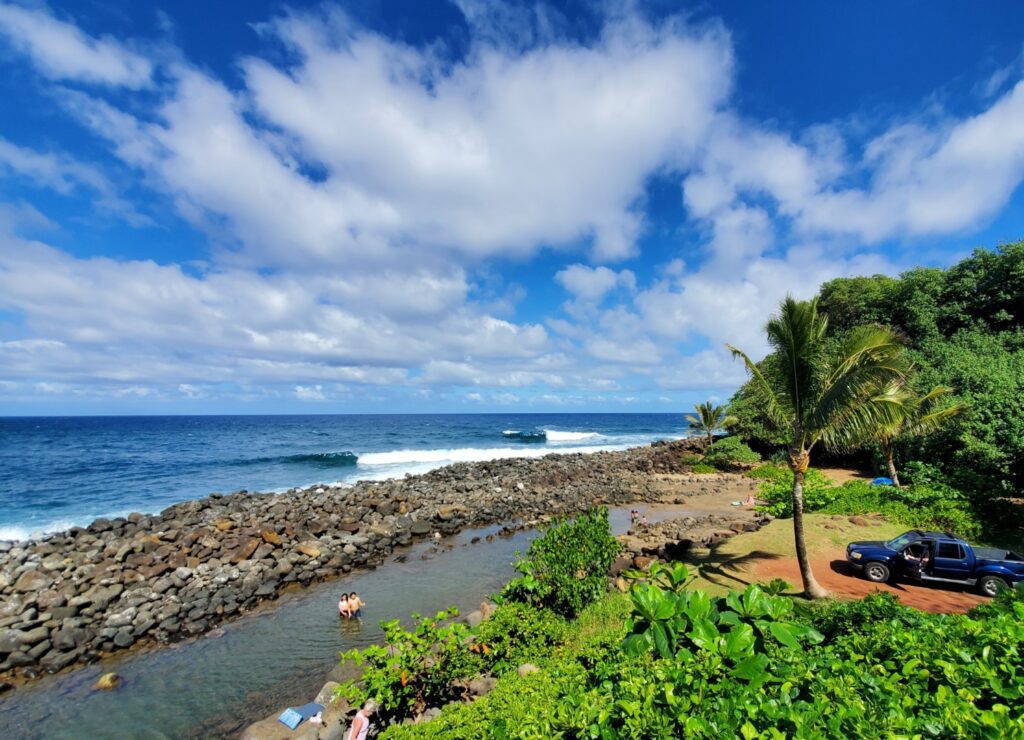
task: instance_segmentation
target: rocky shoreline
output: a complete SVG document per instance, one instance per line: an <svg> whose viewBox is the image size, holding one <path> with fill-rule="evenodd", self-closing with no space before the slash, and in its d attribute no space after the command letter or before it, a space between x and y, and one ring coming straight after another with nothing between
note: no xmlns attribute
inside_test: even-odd
<svg viewBox="0 0 1024 740"><path fill-rule="evenodd" d="M620 451L511 459L453 465L421 475L380 482L363 481L351 486L316 486L275 494L239 492L177 504L156 515L133 514L124 519L102 520L39 540L0 544L0 680L17 682L95 661L113 653L195 637L290 590L382 563L394 550L424 538L448 536L465 528L499 524L523 526L600 504L622 504L658 500L660 494L651 474L688 472L682 455L695 449L697 440L683 440Z"/></svg>

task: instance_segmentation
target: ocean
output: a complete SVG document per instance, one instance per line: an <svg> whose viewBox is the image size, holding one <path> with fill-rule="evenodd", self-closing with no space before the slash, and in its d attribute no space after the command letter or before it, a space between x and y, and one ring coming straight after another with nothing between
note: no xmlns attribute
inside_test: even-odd
<svg viewBox="0 0 1024 740"><path fill-rule="evenodd" d="M0 540L20 539L87 524L97 517L124 516L131 512L154 513L180 501L239 490L278 491L320 483L351 483L363 479L382 479L424 472L447 464L511 457L537 457L554 452L586 452L621 449L686 435L683 414L424 414L418 415L178 416L124 417L0 417Z"/></svg>

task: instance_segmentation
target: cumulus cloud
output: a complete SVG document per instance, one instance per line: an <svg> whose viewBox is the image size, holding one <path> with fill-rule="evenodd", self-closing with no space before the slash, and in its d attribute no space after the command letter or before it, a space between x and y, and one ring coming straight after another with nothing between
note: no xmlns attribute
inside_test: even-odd
<svg viewBox="0 0 1024 740"><path fill-rule="evenodd" d="M577 299L586 302L599 302L607 293L621 286L631 290L636 288L636 281L634 273L628 269L617 272L602 266L594 268L579 264L573 264L555 273L555 280L559 283Z"/></svg>
<svg viewBox="0 0 1024 740"><path fill-rule="evenodd" d="M72 23L60 20L41 9L31 9L9 4L0 5L0 32L12 46L28 56L43 75L56 80L68 80L140 89L150 83L153 66L148 59L130 50L112 38L95 38L88 35Z"/></svg>
<svg viewBox="0 0 1024 740"><path fill-rule="evenodd" d="M633 254L642 223L641 200L647 176L660 168L689 162L730 87L732 59L727 37L714 27L697 30L674 24L655 26L639 21L610 22L593 46L557 41L520 52L476 38L467 57L453 64L442 63L432 49L416 49L356 27L342 15L328 13L326 17L294 14L264 25L264 35L287 46L298 61L288 68L257 57L243 59L246 88L236 92L201 71L179 64L168 69L175 86L153 123L79 93L65 96L70 109L106 138L125 161L149 172L175 197L183 214L201 226L227 218L244 254L265 265L421 258L425 250L473 260L501 254L530 254L543 244L568 245L585 240L599 259L620 259Z"/></svg>
<svg viewBox="0 0 1024 740"><path fill-rule="evenodd" d="M408 386L411 397L440 398L452 386L473 404L612 402L678 390L712 391L724 397L744 376L722 347L726 340L761 355L764 321L788 291L805 298L831 277L898 270L871 247L879 241L971 229L1000 210L1024 177L1024 83L1012 84L1013 70L988 85L983 110L970 116L883 121L865 142L851 137L841 121L791 131L740 116L731 105L734 61L729 35L717 24L694 26L678 19L653 24L626 8L606 10L599 28L583 41L567 32L561 16L547 8L461 1L470 34L459 57L441 41L418 47L367 30L333 7L287 13L255 27L269 50L237 60L240 78L226 81L178 53L165 55L158 68L137 51L109 38L95 38L46 10L0 5L0 33L50 79L121 87L117 94L61 85L50 91L73 117L104 141L119 161L211 240L210 260L198 266L72 255L41 243L0 235L0 309L19 317L0 337L0 386L40 392L104 392L182 400L209 397L228 384L297 400L321 401L377 386ZM56 150L37 151L0 138L0 172L68 196L85 192L102 207L126 209L105 171ZM699 244L666 256L663 265L630 264L645 228L645 187L654 175L675 180ZM496 276L507 262L523 262L547 248L562 266L551 277L569 296L559 309L533 309L530 296ZM56 227L29 203L0 204L0 233Z"/></svg>

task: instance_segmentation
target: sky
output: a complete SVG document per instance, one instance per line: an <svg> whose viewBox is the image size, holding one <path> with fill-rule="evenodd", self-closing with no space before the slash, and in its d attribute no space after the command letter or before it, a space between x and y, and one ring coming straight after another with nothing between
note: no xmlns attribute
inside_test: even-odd
<svg viewBox="0 0 1024 740"><path fill-rule="evenodd" d="M841 276L899 273L916 265L948 266L977 249L1024 238L1024 7L1017 2L553 3L407 0L312 3L81 0L67 3L0 2L0 415L109 414L683 411L706 399L725 401L745 378L724 343L764 355L764 324L785 294L810 298L824 281Z"/></svg>

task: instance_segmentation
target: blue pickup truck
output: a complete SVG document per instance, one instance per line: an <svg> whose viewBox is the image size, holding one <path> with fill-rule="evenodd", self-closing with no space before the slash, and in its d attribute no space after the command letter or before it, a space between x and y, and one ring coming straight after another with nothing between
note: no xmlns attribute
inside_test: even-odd
<svg viewBox="0 0 1024 740"><path fill-rule="evenodd" d="M847 547L847 562L871 581L881 583L896 578L939 584L945 583L974 586L983 594L993 597L1003 586L1011 586L1024 581L1024 556L1012 551L973 547L964 540L950 533L910 530L889 541L866 541L850 543Z"/></svg>

